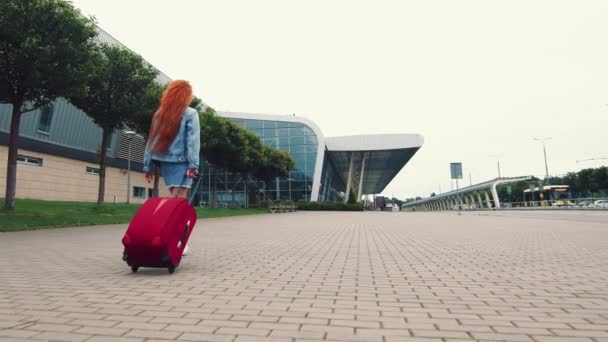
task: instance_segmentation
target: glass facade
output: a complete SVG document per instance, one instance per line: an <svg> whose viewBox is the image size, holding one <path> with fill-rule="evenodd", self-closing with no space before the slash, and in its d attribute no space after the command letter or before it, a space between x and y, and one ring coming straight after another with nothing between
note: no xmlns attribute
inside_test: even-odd
<svg viewBox="0 0 608 342"><path fill-rule="evenodd" d="M344 198L344 193L346 186L336 170L336 168L331 161L330 158L324 158L320 188L319 193L319 201L342 201Z"/></svg>
<svg viewBox="0 0 608 342"><path fill-rule="evenodd" d="M262 200L310 200L318 149L318 138L312 129L303 123L271 120L231 119L238 124L255 133L265 145L288 152L295 161L295 165L288 177L279 177L268 184L250 177L247 182L247 189L245 193L245 182L242 175L237 175L221 170L216 173L216 179L213 179L213 172L208 164L203 162L201 173L203 178L195 191L194 203L203 202L207 203L211 202L214 181L217 188L215 200L221 204L231 205L232 201L232 189L234 189L234 199L238 206L245 206L245 199L251 206Z"/></svg>

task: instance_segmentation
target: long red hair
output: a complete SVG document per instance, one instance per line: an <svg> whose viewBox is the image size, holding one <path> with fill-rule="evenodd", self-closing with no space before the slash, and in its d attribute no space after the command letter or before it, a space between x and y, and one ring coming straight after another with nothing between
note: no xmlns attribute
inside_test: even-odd
<svg viewBox="0 0 608 342"><path fill-rule="evenodd" d="M156 153L166 153L170 145L173 141L178 132L182 116L186 109L192 101L193 95L192 88L188 82L183 80L177 80L170 83L164 92L158 109L154 114L148 140L148 144L155 142L152 151Z"/></svg>

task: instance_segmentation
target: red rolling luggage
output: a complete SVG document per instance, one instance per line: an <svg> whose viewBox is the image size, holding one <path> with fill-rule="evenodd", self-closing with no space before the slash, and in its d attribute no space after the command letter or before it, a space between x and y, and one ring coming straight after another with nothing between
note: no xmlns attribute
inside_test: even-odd
<svg viewBox="0 0 608 342"><path fill-rule="evenodd" d="M172 274L181 261L182 254L197 219L196 211L185 198L149 198L137 212L130 223L122 241L124 248L123 259L131 268L134 273L141 267L167 268Z"/></svg>

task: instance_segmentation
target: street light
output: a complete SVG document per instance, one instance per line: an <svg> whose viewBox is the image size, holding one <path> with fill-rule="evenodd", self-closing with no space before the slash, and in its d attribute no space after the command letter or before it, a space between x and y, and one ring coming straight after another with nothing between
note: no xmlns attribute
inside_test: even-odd
<svg viewBox="0 0 608 342"><path fill-rule="evenodd" d="M497 159L498 176L499 180L501 177L500 161L499 158L502 157L502 154L498 154L496 155L492 155L488 157L492 157Z"/></svg>
<svg viewBox="0 0 608 342"><path fill-rule="evenodd" d="M575 162L578 163L588 161L595 161L604 160L608 160L608 158L588 158L590 159L578 160Z"/></svg>
<svg viewBox="0 0 608 342"><path fill-rule="evenodd" d="M547 160L546 150L545 141L553 139L550 137L546 138L534 138L534 140L539 141L541 141L543 144L543 148L545 164L546 174L546 178L548 181L549 176Z"/></svg>
<svg viewBox="0 0 608 342"><path fill-rule="evenodd" d="M123 131L128 141L128 160L127 185L127 199L126 203L128 204L130 203L131 193L131 180L130 176L131 166L131 147L132 141L136 134L136 132L132 131Z"/></svg>

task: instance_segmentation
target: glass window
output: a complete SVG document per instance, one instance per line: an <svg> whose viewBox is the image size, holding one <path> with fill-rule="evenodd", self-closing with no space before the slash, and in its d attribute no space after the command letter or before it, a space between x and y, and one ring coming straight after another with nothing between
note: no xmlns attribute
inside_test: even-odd
<svg viewBox="0 0 608 342"><path fill-rule="evenodd" d="M277 123L277 127L280 128L288 128L290 123L288 122L282 121L278 121Z"/></svg>
<svg viewBox="0 0 608 342"><path fill-rule="evenodd" d="M302 136L295 136L297 137L291 136L290 139L290 143L292 146L297 145L303 145L304 143L304 137Z"/></svg>
<svg viewBox="0 0 608 342"><path fill-rule="evenodd" d="M291 197L292 201L295 201L304 200L305 196L303 191L292 191L291 193Z"/></svg>
<svg viewBox="0 0 608 342"><path fill-rule="evenodd" d="M293 145L290 150L291 153L305 153L306 150L305 145Z"/></svg>
<svg viewBox="0 0 608 342"><path fill-rule="evenodd" d="M305 155L304 154L300 154L292 153L292 157L294 160L296 165L295 166L296 171L304 171L305 157Z"/></svg>
<svg viewBox="0 0 608 342"><path fill-rule="evenodd" d="M307 135L309 136L305 136L305 143L308 144L312 144L317 145L317 139L315 135Z"/></svg>
<svg viewBox="0 0 608 342"><path fill-rule="evenodd" d="M295 136L304 136L306 132L306 129L303 127L292 127L294 128L290 128L290 134L292 137Z"/></svg>
<svg viewBox="0 0 608 342"><path fill-rule="evenodd" d="M264 129L264 137L267 138L275 138L277 135L277 130L273 128L269 129Z"/></svg>
<svg viewBox="0 0 608 342"><path fill-rule="evenodd" d="M29 156L19 155L18 154L17 161L24 164L38 166L42 166L43 162L43 159L41 158L31 157Z"/></svg>
<svg viewBox="0 0 608 342"><path fill-rule="evenodd" d="M279 140L279 145L282 147L288 147L289 145L289 138L287 137L280 137Z"/></svg>
<svg viewBox="0 0 608 342"><path fill-rule="evenodd" d="M236 191L239 192L243 192L245 187L244 179L243 179L240 177L239 177L240 179L236 185Z"/></svg>
<svg viewBox="0 0 608 342"><path fill-rule="evenodd" d="M245 120L245 124L247 129L253 130L258 129L262 129L264 126L264 121L260 120Z"/></svg>
<svg viewBox="0 0 608 342"><path fill-rule="evenodd" d="M145 198L146 192L146 188L134 186L133 189L133 197L138 198Z"/></svg>
<svg viewBox="0 0 608 342"><path fill-rule="evenodd" d="M313 181L312 180L314 176L314 167L312 167L308 166L307 170L305 172L306 180L311 181Z"/></svg>
<svg viewBox="0 0 608 342"><path fill-rule="evenodd" d="M316 144L312 145L308 144L310 145L305 145L305 149L307 153L314 154L316 155L318 147Z"/></svg>
<svg viewBox="0 0 608 342"><path fill-rule="evenodd" d="M315 164L316 160L316 153L315 155L311 154L307 154L306 157L306 162L307 168L312 169L314 169Z"/></svg>
<svg viewBox="0 0 608 342"><path fill-rule="evenodd" d="M289 137L289 129L287 128L279 128L278 130L280 138L281 137Z"/></svg>
<svg viewBox="0 0 608 342"><path fill-rule="evenodd" d="M305 135L307 135L316 136L316 135L313 130L309 127L307 126L305 126L303 127Z"/></svg>
<svg viewBox="0 0 608 342"><path fill-rule="evenodd" d="M269 139L263 139L263 142L264 144L274 148L276 148L276 138L271 138Z"/></svg>
<svg viewBox="0 0 608 342"><path fill-rule="evenodd" d="M100 174L100 169L98 168L91 167L87 167L86 166L85 171L87 174L98 175Z"/></svg>
<svg viewBox="0 0 608 342"><path fill-rule="evenodd" d="M49 133L52 119L54 111L54 105L51 103L44 107L41 111L40 118L38 123L37 130L42 133Z"/></svg>
<svg viewBox="0 0 608 342"><path fill-rule="evenodd" d="M263 126L265 129L269 129L270 128L275 129L277 126L277 122L275 121L263 121Z"/></svg>
<svg viewBox="0 0 608 342"><path fill-rule="evenodd" d="M304 173L299 171L291 171L289 177L293 180L297 181L300 180L304 180Z"/></svg>
<svg viewBox="0 0 608 342"><path fill-rule="evenodd" d="M302 190L302 192L305 188L305 182L303 181L292 181L291 184L291 190L293 191L297 191Z"/></svg>

